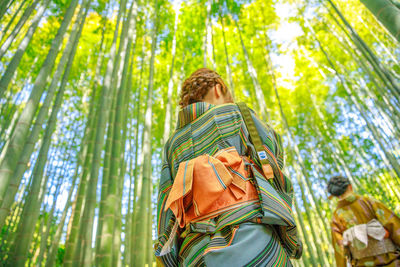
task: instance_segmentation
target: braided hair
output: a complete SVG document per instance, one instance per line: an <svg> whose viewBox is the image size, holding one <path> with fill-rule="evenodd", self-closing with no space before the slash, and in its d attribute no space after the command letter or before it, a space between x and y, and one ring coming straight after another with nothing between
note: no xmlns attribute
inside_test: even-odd
<svg viewBox="0 0 400 267"><path fill-rule="evenodd" d="M218 73L214 71L207 68L201 68L192 73L190 77L185 80L183 84L180 96L180 100L179 104L182 108L194 103L202 101L210 89L218 84L221 86L223 94L226 94L228 91L228 89L221 77Z"/></svg>
<svg viewBox="0 0 400 267"><path fill-rule="evenodd" d="M328 193L334 196L339 196L345 193L347 189L348 185L350 185L351 184L348 178L341 176L335 176L331 178L328 183L327 188Z"/></svg>

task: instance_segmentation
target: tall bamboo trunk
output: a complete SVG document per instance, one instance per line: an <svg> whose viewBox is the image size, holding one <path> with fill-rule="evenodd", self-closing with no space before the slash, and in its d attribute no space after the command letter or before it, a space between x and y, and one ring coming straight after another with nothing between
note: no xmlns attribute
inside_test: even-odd
<svg viewBox="0 0 400 267"><path fill-rule="evenodd" d="M135 26L137 7L136 2L132 2L129 12L125 27L125 31L121 35L121 42L120 46L122 47L120 55L123 59L119 67L122 71L122 78L120 87L118 89L115 108L114 126L112 136L113 143L111 153L110 171L108 181L108 187L104 209L104 218L101 235L102 235L99 252L102 257L101 263L111 266L116 266L118 260L118 256L120 252L120 234L118 238L114 233L116 226L116 215L121 211L114 208L118 206L119 200L122 196L122 192L119 191L120 180L125 178L121 176L121 155L122 143L121 132L124 128L123 123L123 115L125 103L124 101L127 87L126 84L127 72L129 65L130 52L135 32Z"/></svg>
<svg viewBox="0 0 400 267"><path fill-rule="evenodd" d="M2 19L7 10L7 8L9 8L14 0L4 0L0 2L0 20Z"/></svg>
<svg viewBox="0 0 400 267"><path fill-rule="evenodd" d="M72 152L67 158L64 162L60 169L62 171L61 176L57 177L56 173L52 174L53 179L52 184L49 188L55 186L54 192L52 196L53 198L53 202L51 206L44 231L40 233L41 239L39 250L39 254L35 261L35 265L39 267L42 266L42 262L46 253L48 246L48 241L50 234L51 230L53 227L53 219L55 216L55 211L56 205L59 199L58 197L61 190L62 184L66 182L65 177L67 176L68 166L72 157ZM70 143L73 144L75 140L74 140ZM75 139L75 135L74 138Z"/></svg>
<svg viewBox="0 0 400 267"><path fill-rule="evenodd" d="M36 79L29 98L19 118L13 135L10 140L10 145L7 150L7 157L4 158L0 164L0 202L3 202L4 196L10 182L13 176L13 172L19 159L25 142L34 116L38 107L40 99L45 88L45 84L52 68L64 35L71 20L78 0L72 0L66 12L62 23L53 41L49 52L42 66Z"/></svg>
<svg viewBox="0 0 400 267"><path fill-rule="evenodd" d="M301 236L302 238L305 242L306 248L309 255L307 256L310 258L312 266L318 266L318 262L315 257L315 252L314 252L312 243L309 238L309 236L305 227L305 222L304 224L303 216L300 209L299 209L297 200L294 200L294 204L293 204L295 208L297 217L300 227L302 234ZM307 257L305 256L307 255L303 255L303 258Z"/></svg>
<svg viewBox="0 0 400 267"><path fill-rule="evenodd" d="M116 42L118 35L118 27L115 29L113 43L111 47L110 54L111 56L107 66L107 70L100 100L99 111L96 130L96 139L94 149L92 164L90 168L90 174L87 191L85 198L85 205L83 211L82 218L79 225L79 233L78 242L74 249L73 263L85 266L92 264L92 231L94 216L97 193L97 187L101 157L104 141L104 136L107 122L110 116L109 115L111 101L110 101L115 91L115 79L118 68L119 56L116 52ZM122 1L119 11L119 16L123 15L125 8L125 1Z"/></svg>
<svg viewBox="0 0 400 267"><path fill-rule="evenodd" d="M314 36L316 40L321 51L325 57L330 66L334 71L334 73L339 80L343 87L346 91L350 100L356 107L362 117L366 123L368 128L380 147L384 155L384 158L386 158L399 178L400 176L400 164L396 160L392 153L388 152L382 141L382 137L376 129L374 125L373 126L362 108L359 103L359 100L357 100L358 95L353 92L349 87L348 83L346 81L339 73L336 67L327 53L324 49L316 36Z"/></svg>
<svg viewBox="0 0 400 267"><path fill-rule="evenodd" d="M392 120L397 121L400 117L400 111L398 108L400 102L400 96L397 92L388 90L384 87L386 86L376 78L376 74L367 65L365 61L361 58L357 56L357 51L351 48L351 45L347 42L339 37L337 33L333 30L332 32L333 34L339 42L339 44L343 47L344 51L353 51L349 53L349 54L353 60L359 64L364 71L368 74L368 77L360 77L360 79L363 83L367 84L365 79L369 78L374 85L377 91L373 91L371 87L362 88L368 90L368 95L374 97L381 110L390 116ZM312 26L307 22L309 28L314 36L316 35ZM381 100L377 100L378 97L383 99L383 104ZM397 127L397 122L393 124ZM337 64L342 65L339 61Z"/></svg>
<svg viewBox="0 0 400 267"><path fill-rule="evenodd" d="M206 37L206 44L205 59L206 63L208 58L211 62L211 65L214 70L216 69L215 55L214 51L213 40L213 30L211 18L211 12L212 4L213 0L208 0L207 3L207 7L206 28L206 34L205 39Z"/></svg>
<svg viewBox="0 0 400 267"><path fill-rule="evenodd" d="M119 151L119 157L115 151L112 161L112 169L118 169L114 165L119 166L119 173L113 172L111 178L116 180L119 178L117 206L118 208L114 210L115 222L113 236L114 234L113 247L115 248L113 256L113 266L122 266L121 255L122 255L121 250L122 216L122 201L124 188L125 176L127 167L125 153L128 128L128 120L129 100L131 95L132 85L132 67L133 69L135 51L137 35L136 34L137 7L134 5L132 12L132 17L130 23L131 24L128 31L128 40L124 62L124 67L122 73L122 77L119 92L119 97L122 105L117 109L116 118L116 123L122 124L121 126L122 134L114 132L114 139L121 148L115 147L116 151ZM130 236L126 233L125 238Z"/></svg>
<svg viewBox="0 0 400 267"><path fill-rule="evenodd" d="M294 162L292 162L296 170L296 175L295 175L297 182L300 187L301 195L301 197L305 211L306 217L310 225L310 230L314 245L315 244L317 244L318 237L317 236L316 230L313 226L312 221L312 213L308 205L307 206L307 201L305 191L301 178L299 178L300 174L299 166ZM327 264L327 260L320 246L316 245L316 249L318 257L319 264L322 266L327 266L330 264ZM319 232L319 235L323 234Z"/></svg>
<svg viewBox="0 0 400 267"><path fill-rule="evenodd" d="M71 230L69 233L66 245L66 250L64 258L64 266L72 266L78 264L79 259L74 256L76 250L81 251L77 249L78 245L78 237L80 230L80 226L87 201L85 200L90 187L91 197L97 185L97 174L95 178L91 178L91 172L95 166L99 167L100 155L103 145L96 142L101 139L101 143L105 139L96 132L96 128L105 131L105 121L99 121L99 119L107 121L108 110L104 110L104 108L109 108L110 96L109 92L111 83L111 79L113 68L113 63L116 52L116 42L118 34L118 25L119 19L117 19L117 26L114 32L114 36L108 56L106 56L109 60L107 66L104 82L100 96L96 104L96 112L93 112L89 115L96 115L92 121L89 118L88 125L89 129L88 134L88 145L87 154L84 161L83 170L73 211L73 215L70 220ZM92 100L94 100L94 94L99 82L100 71L102 62L97 69L95 78L96 82L93 91L93 95ZM119 17L121 16L121 12L119 12ZM79 248L81 244L79 243Z"/></svg>
<svg viewBox="0 0 400 267"><path fill-rule="evenodd" d="M154 71L155 49L156 51L158 28L158 1L155 0L154 7L154 20L152 36L151 55L150 62L149 79L147 99L147 106L145 115L143 143L143 156L144 158L142 172L143 178L143 182L141 190L141 195L138 201L138 214L137 218L140 218L136 231L138 239L138 243L136 247L139 250L135 258L135 266L144 266L146 262L146 252L145 250L149 241L147 240L152 237L147 236L148 232L146 230L149 226L149 215L152 211L148 204L151 198L150 194L152 186L152 178L151 180L152 172L151 164L152 150L151 142L152 136L151 132L152 126L152 107L153 101Z"/></svg>
<svg viewBox="0 0 400 267"><path fill-rule="evenodd" d="M75 23L71 34L57 68L55 72L51 83L46 95L43 105L40 110L34 124L30 134L24 147L15 170L13 179L11 180L9 185L11 189L6 191L3 201L1 204L0 215L0 228L4 223L5 219L9 212L10 205L14 199L16 191L26 170L31 154L32 154L44 122L46 118L60 78L64 71L63 84L67 82L68 77L76 51L79 40L87 13L88 9L84 13L84 7L82 7ZM86 4L90 1L86 0Z"/></svg>
<svg viewBox="0 0 400 267"><path fill-rule="evenodd" d="M284 126L288 132L289 142L292 145L299 163L303 175L305 179L308 190L311 196L311 199L315 206L316 206L318 202L314 194L311 183L310 178L307 171L305 167L304 161L296 142L295 143L294 135L288 124L286 116L283 110L279 95L277 86L274 72L272 63L269 54L268 50L265 55L266 60L266 64L269 70L272 81L272 83L274 90L276 99L277 99L281 116ZM320 219L322 223L321 223L327 235L329 236L329 232L327 228L326 223L324 220L325 216L323 216L321 211L317 206L316 210Z"/></svg>
<svg viewBox="0 0 400 267"><path fill-rule="evenodd" d="M64 208L58 225L56 231L54 235L51 239L50 246L47 253L45 267L49 267L54 266L55 262L55 258L57 254L58 250L59 244L67 215L67 212L72 203L72 194L74 190L78 176L77 170L76 168L74 177L71 183L71 186L68 193L67 200L66 204ZM79 165L81 164L77 164L77 168Z"/></svg>
<svg viewBox="0 0 400 267"><path fill-rule="evenodd" d="M207 10L205 25L205 31L203 45L203 67L205 68L207 67L207 63L208 53L209 47L208 42L211 29L211 17L210 19L211 13L211 4L210 0L207 1L207 6L206 10Z"/></svg>
<svg viewBox="0 0 400 267"><path fill-rule="evenodd" d="M134 266L135 260L137 253L137 249L136 249L138 242L137 243L138 238L136 229L139 222L137 219L138 215L138 211L137 206L139 197L138 197L141 191L142 183L142 176L140 175L138 170L141 166L143 161L142 157L143 153L140 154L140 159L138 159L139 151L139 138L135 138L135 162L133 176L135 177L134 182L133 203L131 219L132 221L131 240L131 244L130 259L131 265L129 266ZM146 45L145 36L143 36L143 40L141 58L141 65L137 92L136 103L136 123L135 128L136 136L139 136L139 128L142 119L140 110L142 101L141 94L142 90L143 74L145 58L145 47ZM143 149L143 131L141 131L142 147Z"/></svg>
<svg viewBox="0 0 400 267"><path fill-rule="evenodd" d="M342 153L340 149L338 148L340 147L336 139L332 136L331 131L328 127L323 116L319 106L316 101L315 96L311 96L311 100L320 119L321 119L323 128L325 133L327 134L329 138L329 142L332 142L334 146L333 155L339 162L345 173L352 183L355 190L359 186L359 182L353 175L347 165L344 161L342 157Z"/></svg>
<svg viewBox="0 0 400 267"><path fill-rule="evenodd" d="M220 7L220 12L219 14L222 27L222 32L223 38L224 48L226 63L226 70L228 78L230 88L230 92L232 93L233 98L235 97L234 82L233 84L231 65L229 59L229 55L227 47L225 32L225 29L224 20L222 17L221 12L221 4Z"/></svg>
<svg viewBox="0 0 400 267"><path fill-rule="evenodd" d="M23 0L19 5L19 6L15 12L14 13L13 17L8 21L7 25L3 28L1 33L0 34L0 43L4 42L3 41L3 37L8 33L8 31L12 24L13 26L14 21L19 14L22 9L28 2L28 0ZM22 15L21 18L23 17Z"/></svg>
<svg viewBox="0 0 400 267"><path fill-rule="evenodd" d="M1 60L6 52L10 47L13 41L15 41L15 40L23 25L27 20L40 1L39 0L35 0L28 8L26 8L19 21L5 41L1 44L0 49L0 60Z"/></svg>
<svg viewBox="0 0 400 267"><path fill-rule="evenodd" d="M161 147L163 147L167 140L169 136L171 123L170 124L172 113L172 101L171 101L174 84L173 80L174 76L174 67L176 52L176 35L178 23L179 13L179 8L178 8L175 15L174 32L172 44L172 52L171 50L172 58L170 68L170 75L168 85L167 95L166 102L166 112L164 124L164 130L163 137L161 145Z"/></svg>
<svg viewBox="0 0 400 267"><path fill-rule="evenodd" d="M241 30L237 21L235 19L235 24L238 30L241 44L245 58L247 65L248 71L251 77L256 95L257 101L261 115L262 119L265 121L271 121L270 115L267 109L267 108L263 91L258 81L257 72L254 67L251 61L247 50L242 37Z"/></svg>
<svg viewBox="0 0 400 267"><path fill-rule="evenodd" d="M107 127L107 137L105 147L103 163L103 170L101 186L101 192L99 210L98 223L97 230L98 236L96 236L96 246L97 244L96 253L96 263L99 264L103 259L104 255L100 251L102 241L103 237L103 226L105 218L105 210L107 199L109 192L110 174L111 156L113 143L113 136L115 124L114 122L115 118L116 100L117 100L116 91L114 91L111 100L112 101L108 124ZM108 253L112 254L112 250L109 250Z"/></svg>
<svg viewBox="0 0 400 267"><path fill-rule="evenodd" d="M371 12L386 28L393 36L395 38L400 42L400 9L394 5L392 1L388 0L360 0Z"/></svg>
<svg viewBox="0 0 400 267"><path fill-rule="evenodd" d="M344 31L354 43L359 50L361 54L365 57L374 69L376 73L388 87L388 89L392 90L395 92L400 93L400 87L394 79L392 74L390 70L389 70L384 67L370 48L358 34L355 30L346 19L334 3L330 0L326 1L328 2L335 12L339 17L345 27ZM336 21L339 26L341 25Z"/></svg>
<svg viewBox="0 0 400 267"><path fill-rule="evenodd" d="M30 23L32 23L24 37L19 45L16 52L11 60L8 64L5 71L2 76L0 80L0 98L2 98L10 83L21 60L23 55L31 40L47 7L51 0L45 0L39 7L36 14Z"/></svg>
<svg viewBox="0 0 400 267"><path fill-rule="evenodd" d="M35 223L39 214L41 201L40 200L41 197L39 193L39 189L42 188L42 195L45 190L47 179L46 181L47 176L43 176L44 168L47 161L47 157L51 142L51 138L56 126L57 119L57 115L63 101L64 91L66 86L79 39L80 38L75 38L73 41L73 47L71 52L68 56L68 65L66 69L55 101L52 110L45 133L33 174L31 188L28 195L24 210L21 216L21 221L17 231L19 235L16 240L14 255L16 257L15 262L12 260L12 264L16 266L23 266L27 257L30 241L33 235ZM81 31L82 31L84 18L88 11L87 6L85 6L86 12L82 19L80 18L77 20L83 22L80 25L79 34L75 37L79 37Z"/></svg>
<svg viewBox="0 0 400 267"><path fill-rule="evenodd" d="M87 188L87 184L89 177L90 166L92 161L91 160L93 157L93 151L95 139L95 133L94 128L96 120L98 117L99 110L97 107L95 112L91 112L88 120L87 127L87 144L86 155L83 155L84 161L82 168L82 172L74 203L72 207L72 212L69 223L67 233L67 239L65 245L64 265L69 266L73 263L73 255L74 249L76 245L79 228L79 223L82 217L82 211L84 207L84 199L86 194ZM95 90L93 90L92 101L96 103L98 102L95 96ZM51 262L48 264L52 264Z"/></svg>
<svg viewBox="0 0 400 267"><path fill-rule="evenodd" d="M136 34L130 60L129 67L127 74L127 82L125 86L127 86L125 97L125 105L124 109L128 112L124 116L124 134L122 144L126 144L121 151L121 157L126 158L126 163L124 162L122 169L122 174L124 178L127 172L129 177L128 198L128 202L127 211L125 215L125 221L123 225L122 220L122 213L120 216L121 220L116 221L116 224L119 223L121 224L120 228L124 227L125 229L124 234L125 232L124 242L123 240L124 251L122 255L122 266L130 266L131 261L131 257L130 253L131 249L131 244L132 220L132 197L134 178L132 174L133 172L133 123L132 117L128 116L128 114L134 114L133 108L132 93L133 88L137 88L132 85L133 81L133 68L135 61L135 51L137 39L137 35ZM125 155L126 149L124 148L129 144L129 152ZM120 190L123 192L124 181L121 181L121 186ZM119 201L119 205L122 206L122 197ZM121 207L118 211L121 212ZM129 123L130 120L132 123Z"/></svg>
<svg viewBox="0 0 400 267"><path fill-rule="evenodd" d="M107 139L104 158L103 167L103 173L101 189L101 195L100 199L97 226L96 232L95 255L96 265L98 265L98 261L99 257L98 257L100 245L104 208L104 203L103 198L104 200L107 193L108 181L104 178L108 178L109 164L110 144L108 141L109 133L107 133ZM102 37L100 43L100 49L99 53L100 53L96 66L95 77L94 75L95 82L93 85L93 93L95 93L100 82L100 73L105 61L104 52L106 45L105 39L106 23L106 15L103 14L102 20L104 21L102 28Z"/></svg>
<svg viewBox="0 0 400 267"><path fill-rule="evenodd" d="M396 65L396 66L400 67L400 63L398 59L395 57L393 49L388 47L385 43L381 42L380 36L379 38L376 33L364 20L361 16L357 16L358 20L362 23L363 27L365 27L374 38L376 43L380 45L385 51L386 53ZM399 78L399 77L400 76L395 73L393 74L397 75L396 77Z"/></svg>

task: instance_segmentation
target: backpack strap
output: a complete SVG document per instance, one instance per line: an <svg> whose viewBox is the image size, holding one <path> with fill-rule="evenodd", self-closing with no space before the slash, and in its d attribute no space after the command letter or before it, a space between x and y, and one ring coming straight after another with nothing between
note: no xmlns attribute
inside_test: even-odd
<svg viewBox="0 0 400 267"><path fill-rule="evenodd" d="M236 103L241 113L250 136L250 141L253 145L256 151L257 157L262 166L262 169L266 178L270 179L274 178L273 170L268 160L266 152L262 144L262 142L254 122L253 118L247 105L243 102L238 102L240 103Z"/></svg>

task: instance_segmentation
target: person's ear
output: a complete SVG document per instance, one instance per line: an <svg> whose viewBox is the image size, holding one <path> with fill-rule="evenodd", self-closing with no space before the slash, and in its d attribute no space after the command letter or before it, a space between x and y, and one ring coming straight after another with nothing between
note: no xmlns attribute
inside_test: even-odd
<svg viewBox="0 0 400 267"><path fill-rule="evenodd" d="M214 92L216 99L220 98L223 94L222 93L222 89L220 84L216 84L214 87Z"/></svg>

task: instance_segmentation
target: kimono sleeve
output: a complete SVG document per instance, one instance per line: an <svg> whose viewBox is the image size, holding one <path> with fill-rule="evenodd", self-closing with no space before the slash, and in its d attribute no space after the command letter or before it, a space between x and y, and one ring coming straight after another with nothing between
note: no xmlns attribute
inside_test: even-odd
<svg viewBox="0 0 400 267"><path fill-rule="evenodd" d="M279 225L277 229L283 245L288 255L292 258L297 259L301 257L303 250L303 246L297 231L297 227L294 221L293 214L291 210L293 203L293 186L290 179L283 170L284 166L284 150L281 136L269 125L264 123L256 117L256 116L253 112L253 119L264 148L267 153L268 160L274 174L274 178L271 182L273 187L286 205L290 207L290 217L293 222L292 225L283 226ZM276 208L274 212L278 212Z"/></svg>
<svg viewBox="0 0 400 267"><path fill-rule="evenodd" d="M334 248L336 263L338 267L346 267L346 251L343 244L343 234L341 230L340 223L337 219L335 215L334 215L331 223L332 243Z"/></svg>
<svg viewBox="0 0 400 267"><path fill-rule="evenodd" d="M392 211L388 208L382 203L374 199L368 199L369 202L373 208L374 211L377 218L382 224L389 233L391 240L398 246L400 246L400 218Z"/></svg>
<svg viewBox="0 0 400 267"><path fill-rule="evenodd" d="M167 161L164 161L161 172L161 176L159 184L158 198L157 203L157 229L158 239L155 245L155 253L158 265L165 266L178 266L178 253L177 238L174 234L173 240L169 240L172 233L172 229L176 219L171 210L164 211L166 202L172 186L173 180L170 167ZM167 251L163 251L164 246L167 242L171 244L167 245L170 247Z"/></svg>

